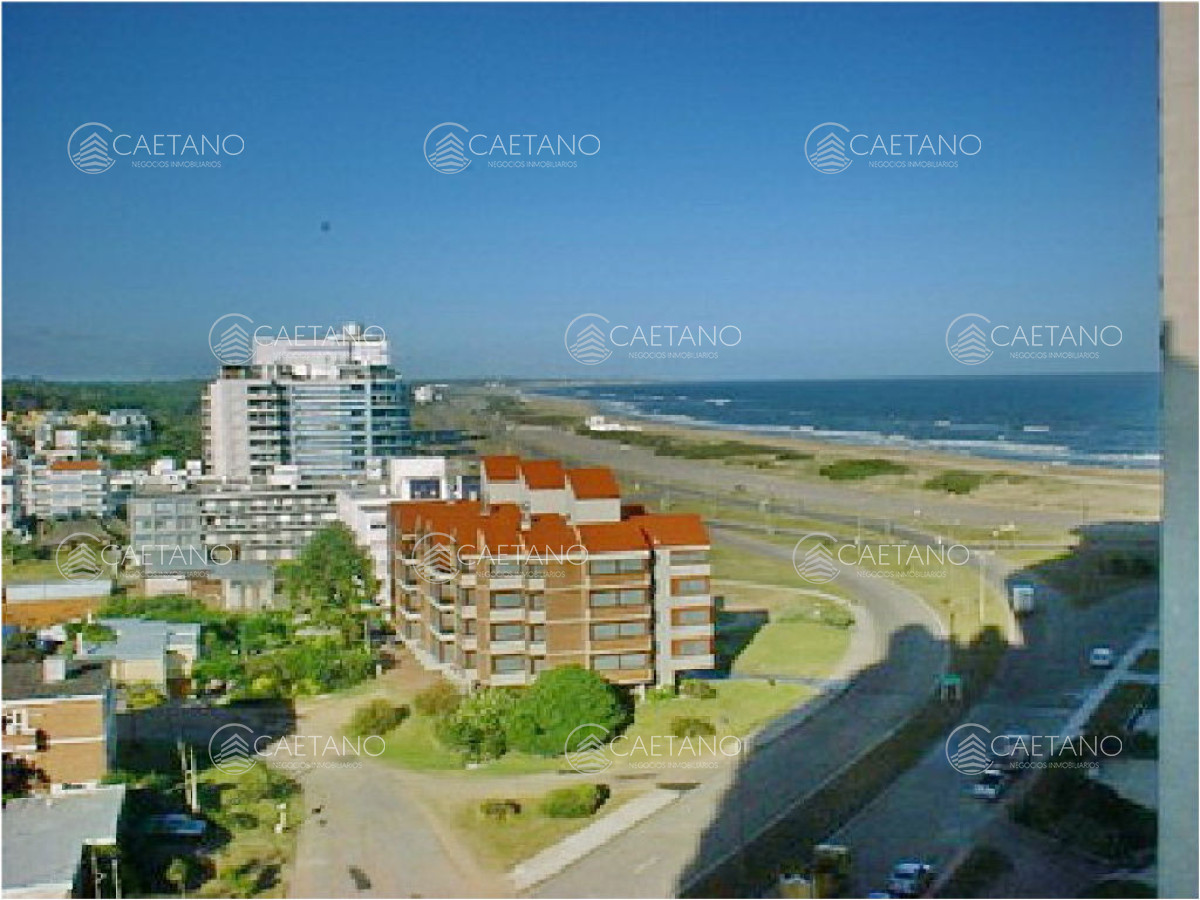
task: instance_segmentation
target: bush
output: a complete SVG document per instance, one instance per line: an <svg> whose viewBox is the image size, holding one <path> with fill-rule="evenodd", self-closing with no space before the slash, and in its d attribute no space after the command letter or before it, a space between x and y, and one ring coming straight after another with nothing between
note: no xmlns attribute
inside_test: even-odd
<svg viewBox="0 0 1200 900"><path fill-rule="evenodd" d="M910 470L907 466L883 459L871 458L869 459L853 459L841 460L819 467L819 474L832 480L858 480L873 476L889 474L904 474Z"/></svg>
<svg viewBox="0 0 1200 900"><path fill-rule="evenodd" d="M577 730L581 724L596 724L614 732L627 721L628 713L625 704L615 688L597 673L577 666L562 666L542 672L533 685L523 693L507 721L507 742L514 749L545 756L559 755L573 750L592 730Z"/></svg>
<svg viewBox="0 0 1200 900"><path fill-rule="evenodd" d="M653 688L646 692L645 699L650 702L661 701L673 699L677 696L675 688L669 685L664 685L659 687Z"/></svg>
<svg viewBox="0 0 1200 900"><path fill-rule="evenodd" d="M463 696L451 683L444 681L439 682L417 694L414 699L413 704L419 714L430 717L438 717L447 716L455 712L463 701Z"/></svg>
<svg viewBox="0 0 1200 900"><path fill-rule="evenodd" d="M153 684L148 682L130 683L125 690L126 706L131 710L148 709L162 705L167 699L166 695Z"/></svg>
<svg viewBox="0 0 1200 900"><path fill-rule="evenodd" d="M549 792L540 800L539 809L543 815L553 818L580 818L593 815L607 800L610 795L610 790L606 784L582 784L555 789Z"/></svg>
<svg viewBox="0 0 1200 900"><path fill-rule="evenodd" d="M399 725L408 716L408 708L404 706L395 706L384 699L375 699L355 710L347 730L352 737L381 736Z"/></svg>
<svg viewBox="0 0 1200 900"><path fill-rule="evenodd" d="M710 684L701 680L690 679L682 682L680 686L679 693L683 697L700 700L704 700L715 699L718 694L717 690Z"/></svg>
<svg viewBox="0 0 1200 900"><path fill-rule="evenodd" d="M939 490L951 493L963 495L967 494L980 485L986 480L984 475L974 472L959 470L948 470L930 478L924 483L924 488L930 490Z"/></svg>
<svg viewBox="0 0 1200 900"><path fill-rule="evenodd" d="M503 821L512 816L519 815L521 811L521 805L518 801L509 799L488 799L481 802L479 809L480 813L486 818Z"/></svg>
<svg viewBox="0 0 1200 900"><path fill-rule="evenodd" d="M679 738L693 738L710 737L716 735L716 728L710 719L690 716L672 718L670 727L672 736Z"/></svg>

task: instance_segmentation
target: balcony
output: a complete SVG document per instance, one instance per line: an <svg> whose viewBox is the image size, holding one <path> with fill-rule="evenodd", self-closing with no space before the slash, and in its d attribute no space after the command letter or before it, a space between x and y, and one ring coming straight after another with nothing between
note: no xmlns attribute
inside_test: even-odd
<svg viewBox="0 0 1200 900"><path fill-rule="evenodd" d="M488 581L489 589L494 592L505 591L518 591L522 589L523 585L523 580L520 575L490 577Z"/></svg>
<svg viewBox="0 0 1200 900"><path fill-rule="evenodd" d="M489 652L494 655L525 653L527 648L525 640L505 641L498 641L494 640L489 645Z"/></svg>
<svg viewBox="0 0 1200 900"><path fill-rule="evenodd" d="M711 606L712 602L711 594L704 593L701 594L672 595L669 599L670 607L675 608L682 607Z"/></svg>
<svg viewBox="0 0 1200 900"><path fill-rule="evenodd" d="M520 622L525 621L526 615L526 610L522 607L515 608L494 608L490 610L488 619L493 622Z"/></svg>
<svg viewBox="0 0 1200 900"><path fill-rule="evenodd" d="M714 625L712 623L685 625L670 624L669 638L673 640L695 638L695 639L712 638L714 634Z"/></svg>
<svg viewBox="0 0 1200 900"><path fill-rule="evenodd" d="M527 672L513 672L511 673L493 673L489 676L488 681L492 686L521 686L526 684L530 678Z"/></svg>
<svg viewBox="0 0 1200 900"><path fill-rule="evenodd" d="M711 574L711 564L705 563L703 564L679 565L671 565L669 569L671 578L680 577L709 577Z"/></svg>

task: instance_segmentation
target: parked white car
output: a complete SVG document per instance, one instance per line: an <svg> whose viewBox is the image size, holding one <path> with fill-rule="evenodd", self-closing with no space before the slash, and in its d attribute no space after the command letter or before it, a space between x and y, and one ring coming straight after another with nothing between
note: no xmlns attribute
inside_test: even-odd
<svg viewBox="0 0 1200 900"><path fill-rule="evenodd" d="M894 866L887 884L888 893L895 897L920 897L931 887L934 879L934 868L930 864L914 860L906 860L898 863Z"/></svg>
<svg viewBox="0 0 1200 900"><path fill-rule="evenodd" d="M1004 772L994 768L987 770L981 774L978 780L972 787L972 795L980 799L991 800L999 800L1007 789L1008 779Z"/></svg>
<svg viewBox="0 0 1200 900"><path fill-rule="evenodd" d="M1114 651L1110 646L1104 645L1099 645L1091 649L1089 656L1089 663L1092 668L1110 668L1114 665L1115 657Z"/></svg>

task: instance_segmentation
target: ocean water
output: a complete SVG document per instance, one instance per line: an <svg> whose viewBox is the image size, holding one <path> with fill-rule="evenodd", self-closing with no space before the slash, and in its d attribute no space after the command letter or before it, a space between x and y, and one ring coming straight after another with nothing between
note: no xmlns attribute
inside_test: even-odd
<svg viewBox="0 0 1200 900"><path fill-rule="evenodd" d="M999 459L1016 459L1066 465L1148 468L1160 465L1158 375L1154 373L1043 375L999 378L817 381L773 381L620 383L541 387L535 393L589 400L605 414L706 427L789 435L850 444L905 447Z"/></svg>

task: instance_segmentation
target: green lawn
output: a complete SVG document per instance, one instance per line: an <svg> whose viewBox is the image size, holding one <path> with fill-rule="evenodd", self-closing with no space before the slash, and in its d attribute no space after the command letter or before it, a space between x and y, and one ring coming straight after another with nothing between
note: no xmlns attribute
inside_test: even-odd
<svg viewBox="0 0 1200 900"><path fill-rule="evenodd" d="M66 581L58 568L54 559L45 560L37 559L11 563L6 560L3 564L3 575L6 582L14 584L27 583L60 582Z"/></svg>
<svg viewBox="0 0 1200 900"><path fill-rule="evenodd" d="M422 771L451 771L497 775L516 775L556 771L564 765L563 759L556 757L547 758L516 752L509 752L502 758L467 769L462 756L459 752L445 746L436 738L434 718L415 714L405 720L401 725L384 736L386 748L378 758L385 762L405 768Z"/></svg>
<svg viewBox="0 0 1200 900"><path fill-rule="evenodd" d="M783 675L823 677L829 674L842 658L849 644L850 633L848 629L808 622L784 620L770 623L762 628L735 660L732 668L735 673L753 675Z"/></svg>
<svg viewBox="0 0 1200 900"><path fill-rule="evenodd" d="M613 810L632 797L632 793L621 794L617 790L593 816L578 818L554 818L543 815L538 808L539 797L499 797L495 799L512 799L520 804L521 811L501 821L486 817L479 812L479 803L474 801L462 805L456 810L452 819L453 824L475 851L475 856L497 870L506 870L563 839Z"/></svg>
<svg viewBox="0 0 1200 900"><path fill-rule="evenodd" d="M672 719L683 717L692 717L709 720L717 730L717 737L729 735L744 737L816 693L812 688L800 685L746 681L711 682L717 693L715 698L703 700L680 697L648 700L638 705L633 724L625 731L622 753L633 747L639 738L648 747L650 738L670 736Z"/></svg>
<svg viewBox="0 0 1200 900"><path fill-rule="evenodd" d="M712 578L718 583L715 593L721 594L725 581L739 581L757 584L767 584L796 589L813 589L847 599L852 596L847 589L836 580L816 587L801 579L790 560L769 556L724 544L718 540L710 552ZM768 539L771 543L788 548L794 546L795 540L789 537L777 536Z"/></svg>

